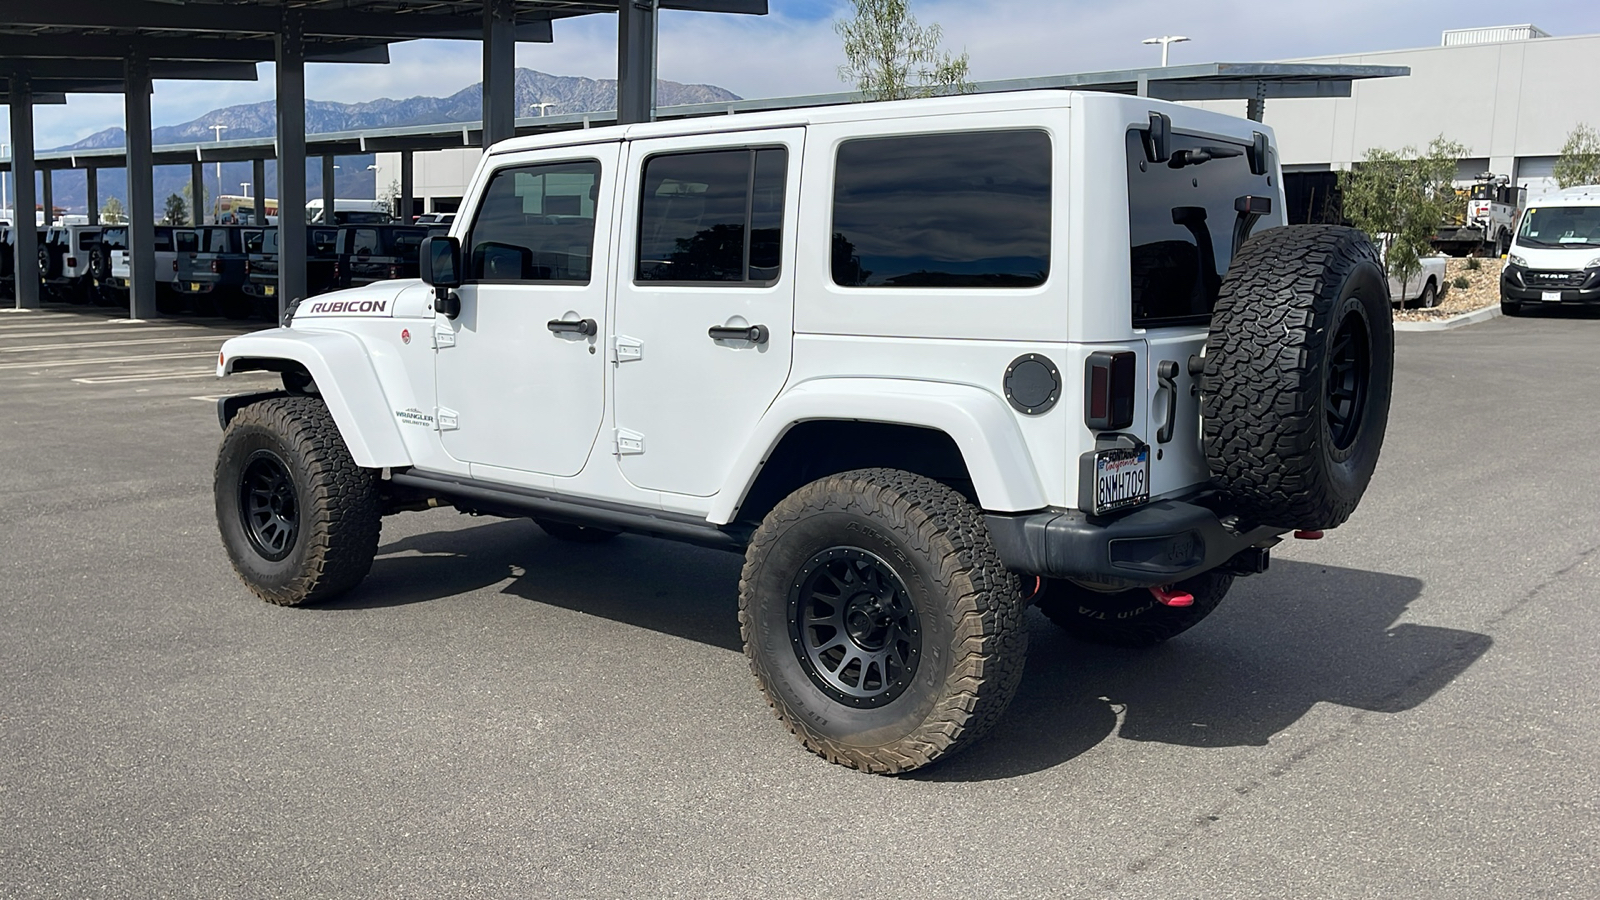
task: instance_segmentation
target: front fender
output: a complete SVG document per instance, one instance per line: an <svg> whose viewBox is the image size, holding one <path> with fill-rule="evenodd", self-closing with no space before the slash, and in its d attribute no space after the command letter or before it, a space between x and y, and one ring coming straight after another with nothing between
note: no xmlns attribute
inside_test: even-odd
<svg viewBox="0 0 1600 900"><path fill-rule="evenodd" d="M368 468L409 466L411 461L376 373L360 340L350 333L277 328L229 339L222 348L217 375L223 378L233 372L251 370L250 360L287 360L300 364L310 373L356 464Z"/></svg>
<svg viewBox="0 0 1600 900"><path fill-rule="evenodd" d="M991 512L1016 512L1040 509L1048 504L1021 432L1004 401L991 392L970 385L880 378L825 378L803 382L784 393L770 407L736 461L726 482L715 498L707 519L714 524L729 524L762 467L788 430L801 422L823 420L855 420L922 427L941 431L954 440L962 455L982 507Z"/></svg>

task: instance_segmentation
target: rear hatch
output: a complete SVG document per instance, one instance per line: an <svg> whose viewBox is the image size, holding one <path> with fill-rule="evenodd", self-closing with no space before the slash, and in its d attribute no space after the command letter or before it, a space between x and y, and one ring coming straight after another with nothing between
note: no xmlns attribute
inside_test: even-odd
<svg viewBox="0 0 1600 900"><path fill-rule="evenodd" d="M429 233L428 229L415 226L392 226L370 227L353 226L341 229L341 239L344 245L340 260L342 285L347 286L359 286L382 280L417 276L418 268L417 262L421 240Z"/></svg>
<svg viewBox="0 0 1600 900"><path fill-rule="evenodd" d="M1210 480L1202 443L1197 371L1222 278L1243 236L1283 224L1274 153L1268 149L1264 174L1252 174L1253 133L1244 122L1239 136L1224 137L1186 133L1181 125L1171 133L1167 161L1154 161L1147 130L1133 129L1125 135L1131 252L1131 310L1133 326L1145 341L1146 439L1152 447L1150 485L1152 498L1187 493Z"/></svg>
<svg viewBox="0 0 1600 900"><path fill-rule="evenodd" d="M222 286L237 287L244 283L244 232L236 226L208 226L197 230L198 240L196 248L188 252L179 252L177 256L178 289L191 293L205 293Z"/></svg>

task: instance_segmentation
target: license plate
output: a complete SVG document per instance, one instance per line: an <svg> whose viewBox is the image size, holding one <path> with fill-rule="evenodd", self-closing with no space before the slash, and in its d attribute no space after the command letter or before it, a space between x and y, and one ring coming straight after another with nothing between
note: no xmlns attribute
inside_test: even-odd
<svg viewBox="0 0 1600 900"><path fill-rule="evenodd" d="M265 285L264 288L264 292L266 296L271 296L275 295L275 286L271 285Z"/></svg>
<svg viewBox="0 0 1600 900"><path fill-rule="evenodd" d="M1094 515L1147 503L1149 498L1149 447L1135 449L1120 448L1096 451L1095 460Z"/></svg>
<svg viewBox="0 0 1600 900"><path fill-rule="evenodd" d="M1542 300L1546 302L1560 302L1562 298L1562 295L1560 291L1543 291L1541 297Z"/></svg>
<svg viewBox="0 0 1600 900"><path fill-rule="evenodd" d="M199 292L201 289L201 284L192 282L188 283L188 287L189 291L194 292Z"/></svg>

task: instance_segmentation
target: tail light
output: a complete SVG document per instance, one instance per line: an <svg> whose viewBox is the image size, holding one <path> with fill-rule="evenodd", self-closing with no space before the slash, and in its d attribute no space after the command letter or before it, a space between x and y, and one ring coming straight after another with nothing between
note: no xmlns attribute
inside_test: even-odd
<svg viewBox="0 0 1600 900"><path fill-rule="evenodd" d="M175 274L178 270L178 264L175 258L172 264L172 269Z"/></svg>
<svg viewBox="0 0 1600 900"><path fill-rule="evenodd" d="M395 264L391 264L388 268L388 278L392 280L400 278L400 271L399 266Z"/></svg>
<svg viewBox="0 0 1600 900"><path fill-rule="evenodd" d="M73 268L77 267L78 263L76 258L70 256L65 258L65 265L69 268Z"/></svg>
<svg viewBox="0 0 1600 900"><path fill-rule="evenodd" d="M213 273L221 273L221 267L220 260L214 259L210 263L210 271Z"/></svg>
<svg viewBox="0 0 1600 900"><path fill-rule="evenodd" d="M1091 354L1086 361L1085 382L1085 423L1092 430L1118 430L1130 427L1133 422L1136 391L1136 354L1131 351L1110 352L1100 351Z"/></svg>
<svg viewBox="0 0 1600 900"><path fill-rule="evenodd" d="M333 277L336 282L341 278L342 272L340 263L336 262L333 268Z"/></svg>
<svg viewBox="0 0 1600 900"><path fill-rule="evenodd" d="M247 259L244 264L244 271L246 275L251 274L253 269L251 261Z"/></svg>

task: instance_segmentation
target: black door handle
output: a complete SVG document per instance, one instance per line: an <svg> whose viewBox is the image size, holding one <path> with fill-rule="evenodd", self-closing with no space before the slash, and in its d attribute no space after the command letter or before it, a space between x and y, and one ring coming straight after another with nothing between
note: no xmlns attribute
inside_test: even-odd
<svg viewBox="0 0 1600 900"><path fill-rule="evenodd" d="M753 325L751 326L713 326L708 331L708 335L714 340L746 341L759 345L767 342L769 335L769 331L765 325Z"/></svg>
<svg viewBox="0 0 1600 900"><path fill-rule="evenodd" d="M548 329L553 333L574 333L586 336L592 336L598 334L598 325L594 319L585 318L577 321L557 320L552 320L547 323Z"/></svg>

